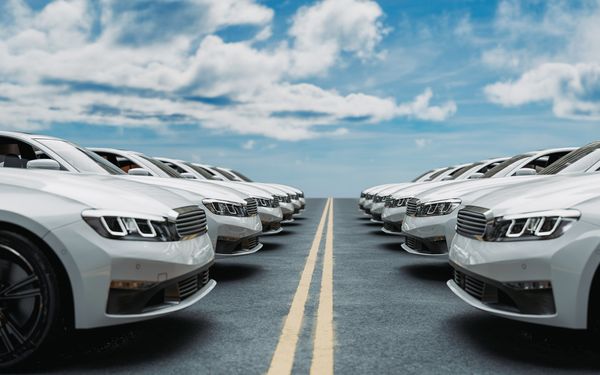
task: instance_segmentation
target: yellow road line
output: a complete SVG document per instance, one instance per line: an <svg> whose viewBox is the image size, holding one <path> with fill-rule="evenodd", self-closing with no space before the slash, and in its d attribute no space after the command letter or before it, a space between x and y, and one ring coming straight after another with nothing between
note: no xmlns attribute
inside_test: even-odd
<svg viewBox="0 0 600 375"><path fill-rule="evenodd" d="M298 340L303 320L306 302L308 298L310 286L316 263L328 211L332 203L332 199L330 197L326 203L313 241L296 291L292 301L288 315L285 320L284 325L267 374L271 375L290 374L292 370Z"/></svg>
<svg viewBox="0 0 600 375"><path fill-rule="evenodd" d="M314 375L329 375L334 373L334 340L333 317L333 200L330 205L326 237L319 302L317 313L316 330L313 345L313 352L312 363L310 373Z"/></svg>

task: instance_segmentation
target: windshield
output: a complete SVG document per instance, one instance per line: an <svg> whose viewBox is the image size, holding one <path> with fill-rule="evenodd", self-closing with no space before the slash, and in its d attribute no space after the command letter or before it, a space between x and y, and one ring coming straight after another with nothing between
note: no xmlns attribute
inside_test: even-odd
<svg viewBox="0 0 600 375"><path fill-rule="evenodd" d="M433 172L433 170L430 170L418 176L411 181L412 182L417 182L424 177Z"/></svg>
<svg viewBox="0 0 600 375"><path fill-rule="evenodd" d="M506 168L512 165L521 160L531 156L531 155L526 154L522 154L513 157L501 163L485 172L483 178L489 178L495 175Z"/></svg>
<svg viewBox="0 0 600 375"><path fill-rule="evenodd" d="M67 141L52 139L35 139L39 142L49 148L80 172L86 172L100 174L110 174L114 175L119 174L124 174L121 170L110 163L98 155L84 148L79 147Z"/></svg>
<svg viewBox="0 0 600 375"><path fill-rule="evenodd" d="M450 174L453 178L453 179L457 179L460 176L464 174L468 171L472 169L476 166L479 166L483 163L475 163L463 167Z"/></svg>
<svg viewBox="0 0 600 375"><path fill-rule="evenodd" d="M431 175L427 181L432 181L434 180L442 174L446 172L452 168L450 167L446 167L448 168L444 168Z"/></svg>
<svg viewBox="0 0 600 375"><path fill-rule="evenodd" d="M184 162L185 165L189 167L202 176L207 179L212 180L218 180L213 176L215 175L210 173L204 169L193 164L192 163Z"/></svg>
<svg viewBox="0 0 600 375"><path fill-rule="evenodd" d="M573 164L591 154L600 148L600 142L594 142L572 151L539 172L539 174L546 175L550 175L560 173L560 172L569 173L579 172L585 170L585 165L575 166Z"/></svg>
<svg viewBox="0 0 600 375"><path fill-rule="evenodd" d="M216 170L228 179L232 181L236 181L236 177L232 174L227 171L223 170L223 169L218 167L214 167L215 171Z"/></svg>
<svg viewBox="0 0 600 375"><path fill-rule="evenodd" d="M165 164L155 159L148 157L144 155L137 155L141 158L149 162L154 166L159 169L170 177L177 178L182 178L182 176L176 171Z"/></svg>
<svg viewBox="0 0 600 375"><path fill-rule="evenodd" d="M246 182L253 182L252 180L241 173L237 171L233 170L231 170L231 174L232 173L236 175L241 179Z"/></svg>

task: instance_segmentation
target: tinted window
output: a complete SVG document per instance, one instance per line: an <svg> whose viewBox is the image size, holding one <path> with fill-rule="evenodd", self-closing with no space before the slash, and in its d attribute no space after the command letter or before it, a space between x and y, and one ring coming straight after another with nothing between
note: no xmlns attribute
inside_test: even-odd
<svg viewBox="0 0 600 375"><path fill-rule="evenodd" d="M214 169L216 170L228 179L234 181L236 181L237 180L235 176L227 171L226 171L221 168L215 167Z"/></svg>
<svg viewBox="0 0 600 375"><path fill-rule="evenodd" d="M51 139L37 139L37 141L43 144L68 162L72 166L80 172L102 174L121 174L124 173L98 155L84 148L75 145L67 141Z"/></svg>
<svg viewBox="0 0 600 375"><path fill-rule="evenodd" d="M549 175L556 174L562 171L570 165L579 160L590 154L596 150L600 148L600 141L594 142L573 151L563 156L558 160L554 163L543 169L539 174Z"/></svg>
<svg viewBox="0 0 600 375"><path fill-rule="evenodd" d="M165 164L155 159L142 155L137 155L141 158L149 162L166 174L170 177L179 178L181 178L181 175L176 171Z"/></svg>
<svg viewBox="0 0 600 375"><path fill-rule="evenodd" d="M252 180L241 173L237 171L233 170L231 172L238 176L241 179L246 182L253 182Z"/></svg>
<svg viewBox="0 0 600 375"><path fill-rule="evenodd" d="M484 174L483 178L489 178L495 175L506 168L512 165L521 160L531 156L526 154L521 154L508 159L505 161L490 169Z"/></svg>
<svg viewBox="0 0 600 375"><path fill-rule="evenodd" d="M184 163L184 164L191 168L196 172L207 179L211 180L215 180L215 174L210 172L203 168L195 165L191 163L186 163L188 162Z"/></svg>
<svg viewBox="0 0 600 375"><path fill-rule="evenodd" d="M447 167L440 170L431 175L427 181L432 181L438 177L442 174L446 172L451 169L451 167Z"/></svg>

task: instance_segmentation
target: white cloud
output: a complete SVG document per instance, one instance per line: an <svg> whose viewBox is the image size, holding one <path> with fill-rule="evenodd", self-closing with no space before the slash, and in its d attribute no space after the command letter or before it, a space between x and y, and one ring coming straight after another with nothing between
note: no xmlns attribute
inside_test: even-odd
<svg viewBox="0 0 600 375"><path fill-rule="evenodd" d="M431 143L431 140L429 139L422 138L418 138L416 139L415 140L415 145L420 149L424 148Z"/></svg>
<svg viewBox="0 0 600 375"><path fill-rule="evenodd" d="M256 141L254 140L248 140L242 144L242 148L246 150L250 150L254 149L255 144L256 146Z"/></svg>
<svg viewBox="0 0 600 375"><path fill-rule="evenodd" d="M361 59L376 58L381 52L376 49L385 32L380 20L383 14L380 7L373 1L345 0L327 0L300 9L294 17L289 33L290 40L258 47L256 40L266 41L270 36L273 10L249 0L191 0L163 9L160 2L149 1L144 7L132 7L130 2L104 0L96 6L84 0L56 0L36 13L21 0L11 0L0 4L0 125L6 128L36 130L53 123L76 122L120 126L147 126L159 128L167 125L198 124L207 128L244 134L256 134L278 139L293 140L344 134L349 129L339 126L355 123L374 123L399 117L407 117L430 121L442 121L456 112L456 106L452 101L438 106L429 104L433 93L428 89L409 103L397 103L395 99L357 92L343 93L300 81L325 73L343 59L352 56ZM213 32L234 25L251 25L257 28L255 36L243 41L227 42Z"/></svg>
<svg viewBox="0 0 600 375"><path fill-rule="evenodd" d="M405 104L401 104L395 112L399 115L414 117L421 120L437 121L441 121L455 114L457 110L457 106L453 101L449 101L439 106L430 106L430 101L433 95L432 89L427 88L421 95L417 96L413 102Z"/></svg>
<svg viewBox="0 0 600 375"><path fill-rule="evenodd" d="M563 118L596 119L600 118L600 40L598 36L600 32L600 1L584 3L581 7L569 8L570 2L547 2L543 14L533 14L524 11L518 2L504 1L499 6L495 24L499 31L506 33L510 36L504 46L485 51L482 55L483 62L492 67L518 69L521 73L517 79L498 82L488 85L483 89L490 102L509 107L519 106L531 103L542 102L551 103L554 115ZM523 39L530 39L524 47Z"/></svg>
<svg viewBox="0 0 600 375"><path fill-rule="evenodd" d="M374 58L376 47L386 32L380 20L383 15L381 8L375 1L365 0L324 0L313 5L302 7L294 17L289 33L294 39L293 64L293 73L299 76L323 73L335 63L341 51L353 54L362 59Z"/></svg>
<svg viewBox="0 0 600 375"><path fill-rule="evenodd" d="M600 118L600 65L595 63L570 64L562 63L546 63L525 73L518 79L514 81L501 82L486 86L485 93L490 101L505 106L517 106L537 102L551 102L554 114L559 117L574 118L587 118L596 119Z"/></svg>

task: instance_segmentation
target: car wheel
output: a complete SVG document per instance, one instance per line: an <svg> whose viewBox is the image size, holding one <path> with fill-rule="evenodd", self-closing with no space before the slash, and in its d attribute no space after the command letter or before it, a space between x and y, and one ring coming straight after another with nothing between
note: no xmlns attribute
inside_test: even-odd
<svg viewBox="0 0 600 375"><path fill-rule="evenodd" d="M59 321L59 294L57 278L51 264L40 248L33 242L19 234L4 230L0 230L0 368L5 368L17 365L29 358L40 349L50 334L57 326Z"/></svg>

